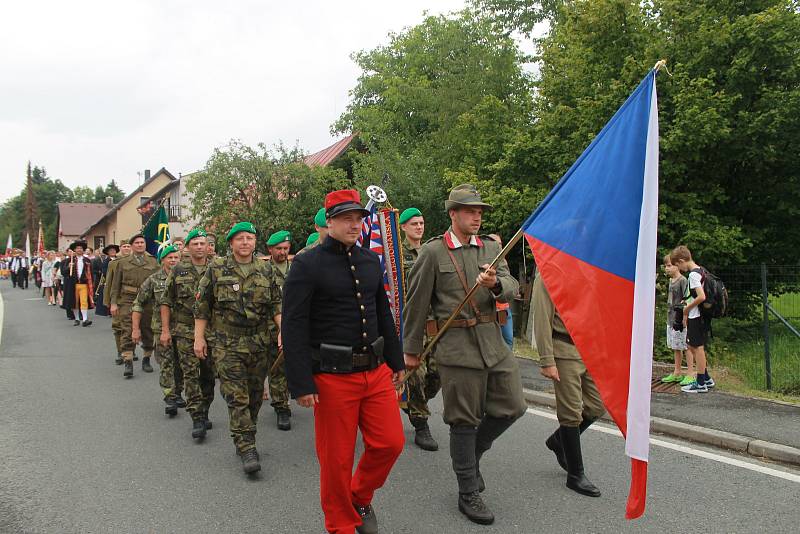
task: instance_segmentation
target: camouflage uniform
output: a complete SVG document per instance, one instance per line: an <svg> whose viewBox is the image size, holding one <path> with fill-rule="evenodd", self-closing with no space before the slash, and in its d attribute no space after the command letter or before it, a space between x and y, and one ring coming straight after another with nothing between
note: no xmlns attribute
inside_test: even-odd
<svg viewBox="0 0 800 534"><path fill-rule="evenodd" d="M232 256L214 259L199 283L194 311L195 318L208 320L213 332L214 358L220 378L222 392L229 409L231 435L238 451L243 454L255 447L256 423L262 400L270 350L274 353L277 349L269 332L275 328L273 318L280 313L282 304L281 291L277 285L273 268L269 263L254 258L250 264L238 264Z"/></svg>
<svg viewBox="0 0 800 534"><path fill-rule="evenodd" d="M277 351L269 351L268 358L268 368L269 384L270 404L276 412L281 410L290 411L288 387L285 372L285 364L281 364L274 372L272 369L278 355ZM282 295L283 286L291 266L291 261L288 261L281 265L271 262L275 277L275 281ZM270 333L272 342L276 347L279 333L275 327L274 323L271 323Z"/></svg>
<svg viewBox="0 0 800 534"><path fill-rule="evenodd" d="M209 407L213 400L216 372L211 357L201 360L194 354L194 319L193 310L198 284L207 267L202 265L200 270L192 264L190 259L185 259L173 268L166 281L160 304L170 308L171 332L177 352L177 356L183 376L184 387L186 394L186 409L194 422L207 420Z"/></svg>
<svg viewBox="0 0 800 534"><path fill-rule="evenodd" d="M434 398L441 388L441 383L436 362L431 354L417 369L411 372L407 382L407 396L406 411L411 419L426 419L431 415L428 405L428 400ZM413 247L406 238L403 242L403 251L404 287L408 287L408 276L418 257L420 247ZM426 336L425 345L430 340Z"/></svg>
<svg viewBox="0 0 800 534"><path fill-rule="evenodd" d="M159 269L157 261L148 252L140 255L132 254L116 261L117 265L113 274L110 299L110 304L116 304L118 308L120 340L120 347L122 355L125 360L132 360L135 346L131 338L132 327L131 316L133 303L141 286L148 277ZM153 307L145 307L142 313L141 327L144 356L148 357L153 353L154 343L151 325Z"/></svg>
<svg viewBox="0 0 800 534"><path fill-rule="evenodd" d="M177 360L177 351L174 340L169 347L165 347L158 341L162 330L161 325L161 319L158 306L162 299L169 273L162 269L147 278L140 288L139 292L133 304L132 311L144 314L147 309L153 310L151 325L155 346L155 358L160 367L159 382L165 399L179 397L183 388L183 376Z"/></svg>

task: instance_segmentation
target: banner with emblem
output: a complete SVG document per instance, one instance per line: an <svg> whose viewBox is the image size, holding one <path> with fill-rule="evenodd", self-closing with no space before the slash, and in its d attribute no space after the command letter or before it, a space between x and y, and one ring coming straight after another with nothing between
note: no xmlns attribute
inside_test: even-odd
<svg viewBox="0 0 800 534"><path fill-rule="evenodd" d="M147 222L142 231L146 241L147 247L147 252L156 257L158 257L159 252L164 248L170 244L169 218L165 209L162 203Z"/></svg>

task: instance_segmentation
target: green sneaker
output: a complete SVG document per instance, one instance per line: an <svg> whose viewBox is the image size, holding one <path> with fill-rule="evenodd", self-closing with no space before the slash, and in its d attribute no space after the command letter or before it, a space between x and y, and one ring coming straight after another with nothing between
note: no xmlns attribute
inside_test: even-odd
<svg viewBox="0 0 800 534"><path fill-rule="evenodd" d="M662 383L673 383L680 382L685 378L681 375L677 375L673 373L672 373L660 379Z"/></svg>
<svg viewBox="0 0 800 534"><path fill-rule="evenodd" d="M691 375L687 375L683 377L683 378L680 382L679 386L686 386L696 382L696 378Z"/></svg>

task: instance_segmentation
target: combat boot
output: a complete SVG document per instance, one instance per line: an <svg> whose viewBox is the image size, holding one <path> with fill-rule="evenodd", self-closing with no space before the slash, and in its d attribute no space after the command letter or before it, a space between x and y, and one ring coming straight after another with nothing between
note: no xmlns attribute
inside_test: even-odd
<svg viewBox="0 0 800 534"><path fill-rule="evenodd" d="M287 431L291 429L291 412L284 408L276 410L277 422L277 428L283 431Z"/></svg>
<svg viewBox="0 0 800 534"><path fill-rule="evenodd" d="M260 471L261 467L258 454L256 448L252 448L245 451L240 454L242 462L243 469L246 474L251 474Z"/></svg>
<svg viewBox="0 0 800 534"><path fill-rule="evenodd" d="M132 361L128 360L127 359L124 363L124 369L123 376L127 378L131 378L133 375L133 365Z"/></svg>
<svg viewBox="0 0 800 534"><path fill-rule="evenodd" d="M481 493L485 491L486 486L480 470L480 461L484 453L490 449L494 441L508 429L517 419L513 417L509 418L497 418L486 415L477 428L476 443L476 475L478 482L478 489Z"/></svg>
<svg viewBox="0 0 800 534"><path fill-rule="evenodd" d="M179 393L175 395L175 403L177 407L181 409L185 409L186 405L186 401L183 398L180 393Z"/></svg>
<svg viewBox="0 0 800 534"><path fill-rule="evenodd" d="M601 493L598 488L591 483L585 476L582 455L580 439L580 429L577 427L569 427L561 426L559 430L561 442L563 447L564 455L567 465L567 479L566 486L570 489L581 494L593 497L599 497Z"/></svg>
<svg viewBox="0 0 800 534"><path fill-rule="evenodd" d="M119 352L118 354L114 364L118 365L122 365L124 362L124 360L121 354Z"/></svg>
<svg viewBox="0 0 800 534"><path fill-rule="evenodd" d="M439 447L438 444L432 435L426 418L410 417L409 419L415 430L415 434L414 443L423 450L430 451L437 451Z"/></svg>
<svg viewBox="0 0 800 534"><path fill-rule="evenodd" d="M213 427L213 425L211 421L207 419L207 415L203 420L206 430L211 430Z"/></svg>
<svg viewBox="0 0 800 534"><path fill-rule="evenodd" d="M566 460L564 456L563 446L562 446L559 433L559 429L556 429L552 435L546 440L545 445L549 449L555 454L557 461L564 471L568 471ZM581 423L579 429L581 434L593 424L596 419L585 418Z"/></svg>
<svg viewBox="0 0 800 534"><path fill-rule="evenodd" d="M165 400L166 405L165 408L165 414L171 417L177 415L178 409L174 397L166 397Z"/></svg>
<svg viewBox="0 0 800 534"><path fill-rule="evenodd" d="M192 437L195 439L202 439L206 437L206 427L205 422L201 419L193 420Z"/></svg>
<svg viewBox="0 0 800 534"><path fill-rule="evenodd" d="M144 356L142 360L142 369L144 372L151 373L153 372L153 368L151 365L149 356Z"/></svg>
<svg viewBox="0 0 800 534"><path fill-rule="evenodd" d="M354 504L354 508L361 518L362 520L362 524L356 527L356 531L360 534L378 534L378 521L371 503L365 506Z"/></svg>
<svg viewBox="0 0 800 534"><path fill-rule="evenodd" d="M482 500L479 491L479 485L477 475L476 446L476 438L478 431L475 427L465 426L452 426L450 432L450 451L453 468L457 478L459 490L458 508L470 521L480 524L488 525L494 523L494 516Z"/></svg>

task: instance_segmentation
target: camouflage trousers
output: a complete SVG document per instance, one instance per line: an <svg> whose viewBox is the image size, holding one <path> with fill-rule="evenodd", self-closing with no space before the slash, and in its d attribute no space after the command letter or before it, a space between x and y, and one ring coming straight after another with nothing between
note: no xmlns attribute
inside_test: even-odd
<svg viewBox="0 0 800 534"><path fill-rule="evenodd" d="M132 333L132 303L120 303L118 308L120 339L120 351L126 360L131 360L136 346L131 337ZM140 322L141 338L141 343L145 357L152 355L154 347L154 338L152 328L152 308L147 308L144 314L142 313Z"/></svg>
<svg viewBox="0 0 800 534"><path fill-rule="evenodd" d="M255 439L257 420L262 403L264 383L268 373L267 365L270 349L263 335L244 336L226 343L215 343L214 356L219 375L222 393L228 405L231 436L238 450L244 452L255 447Z"/></svg>
<svg viewBox="0 0 800 534"><path fill-rule="evenodd" d="M183 377L183 383L186 399L186 410L191 416L193 421L207 419L209 408L213 400L216 374L211 348L209 347L209 354L204 360L198 359L194 352L194 340L182 337L174 338L178 353L178 358Z"/></svg>
<svg viewBox="0 0 800 534"><path fill-rule="evenodd" d="M270 404L276 411L281 410L290 410L288 385L285 373L285 362L283 362L273 371L273 366L278 357L278 352L269 351L267 363L268 367L268 379L270 400Z"/></svg>
<svg viewBox="0 0 800 534"><path fill-rule="evenodd" d="M156 362L160 367L159 380L159 384L163 392L165 400L169 398L174 398L181 395L183 388L183 375L178 356L176 340L174 338L172 344L166 348L158 342L155 348L154 354ZM160 333L154 332L154 336L158 339Z"/></svg>
<svg viewBox="0 0 800 534"><path fill-rule="evenodd" d="M441 388L441 381L436 363L433 358L428 357L425 361L421 362L420 366L410 373L410 377L407 381L407 405L406 412L410 418L414 418L427 419L431 414L428 405L428 401L436 396Z"/></svg>

